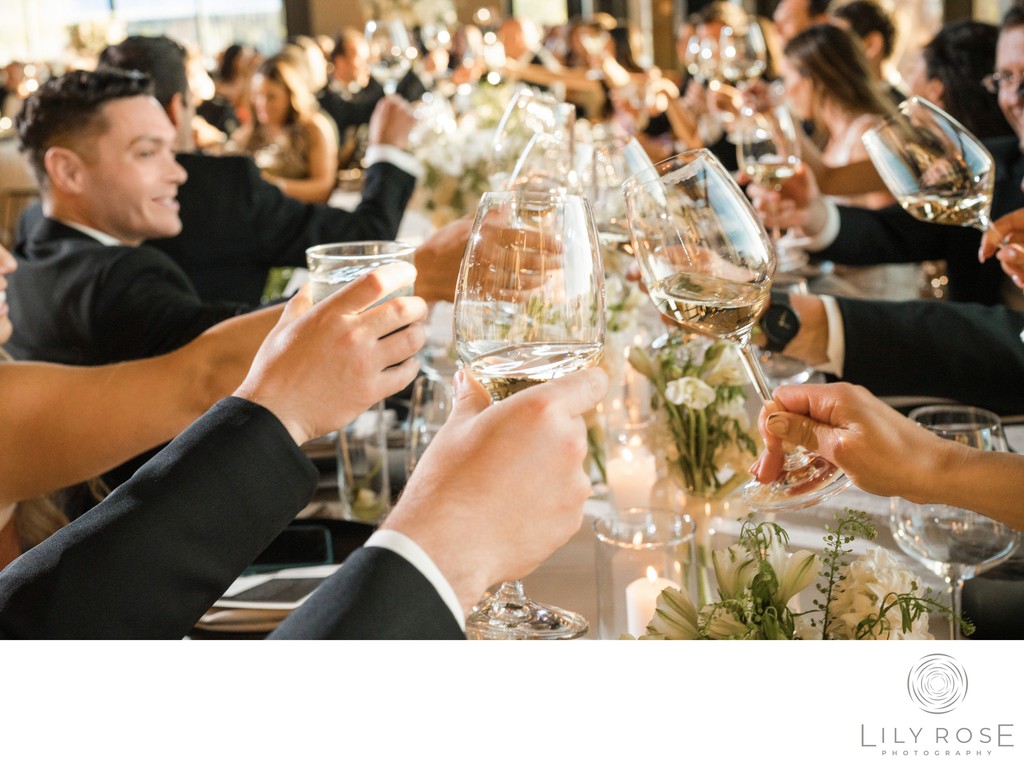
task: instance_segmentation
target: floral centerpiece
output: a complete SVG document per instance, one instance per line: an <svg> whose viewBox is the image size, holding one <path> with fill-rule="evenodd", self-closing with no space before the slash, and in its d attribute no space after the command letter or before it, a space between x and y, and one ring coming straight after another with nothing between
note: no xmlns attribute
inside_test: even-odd
<svg viewBox="0 0 1024 766"><path fill-rule="evenodd" d="M874 539L877 531L864 512L848 509L836 514L836 528L826 527L824 552L819 556L807 551L787 552L788 535L780 525L770 522L755 523L751 515L743 522L738 544L711 553L718 582L719 600L697 609L685 592L667 587L659 596L654 617L648 625L643 639L932 639L928 629L928 614L936 612L959 621L965 636L974 631L970 621L955 616L948 607L933 599L930 587L922 591L912 575L887 551L878 547L848 562L852 548L846 547L856 538ZM814 583L818 594L809 609L801 610L795 598Z"/></svg>
<svg viewBox="0 0 1024 766"><path fill-rule="evenodd" d="M483 193L490 189L488 171L492 156L495 130L513 90L507 85L491 85L484 82L472 88L466 96L462 115L457 118L446 101L439 102L422 115L421 126L412 137L413 151L424 167L424 175L417 189L413 205L418 204L438 226L475 211Z"/></svg>
<svg viewBox="0 0 1024 766"><path fill-rule="evenodd" d="M745 408L747 378L738 353L732 343L672 331L656 341L649 351L633 346L628 359L632 367L651 382L653 411L661 426L654 446L656 453L663 456L670 476L688 493L710 498L726 496L748 477L745 470L756 454L756 445L750 433L751 423Z"/></svg>

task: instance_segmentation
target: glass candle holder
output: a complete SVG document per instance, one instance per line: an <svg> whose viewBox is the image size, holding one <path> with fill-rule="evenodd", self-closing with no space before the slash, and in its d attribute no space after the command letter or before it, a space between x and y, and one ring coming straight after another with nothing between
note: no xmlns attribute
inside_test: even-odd
<svg viewBox="0 0 1024 766"><path fill-rule="evenodd" d="M658 596L665 587L673 586L685 591L696 604L696 567L695 548L696 524L691 517L671 509L646 507L612 511L594 521L597 544L596 562L599 636L603 639L616 639L625 633L638 637L645 633L647 624L653 616Z"/></svg>

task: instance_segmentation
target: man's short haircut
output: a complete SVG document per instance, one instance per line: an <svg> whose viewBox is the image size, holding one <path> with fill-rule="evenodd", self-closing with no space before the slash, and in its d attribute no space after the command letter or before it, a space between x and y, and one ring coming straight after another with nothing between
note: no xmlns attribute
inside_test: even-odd
<svg viewBox="0 0 1024 766"><path fill-rule="evenodd" d="M87 135L106 129L106 118L101 114L102 106L111 101L143 95L153 96L152 78L140 72L106 68L94 72L75 70L47 81L26 100L15 121L20 151L26 155L41 186L48 186L44 160L46 152L53 146L68 146Z"/></svg>
<svg viewBox="0 0 1024 766"><path fill-rule="evenodd" d="M830 14L834 17L846 21L857 37L862 39L872 32L877 32L881 35L883 42L882 60L891 57L894 48L896 33L895 25L889 13L878 3L873 0L853 0L837 6Z"/></svg>
<svg viewBox="0 0 1024 766"><path fill-rule="evenodd" d="M187 104L189 95L189 86L187 74L187 51L182 45L166 36L130 36L121 42L107 47L100 55L99 62L100 67L111 67L123 70L137 70L153 78L155 96L166 111L174 95L179 94Z"/></svg>

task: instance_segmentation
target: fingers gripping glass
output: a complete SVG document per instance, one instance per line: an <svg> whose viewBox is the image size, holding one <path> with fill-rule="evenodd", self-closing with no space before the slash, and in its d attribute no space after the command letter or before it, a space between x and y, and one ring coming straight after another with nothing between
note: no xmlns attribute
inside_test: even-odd
<svg viewBox="0 0 1024 766"><path fill-rule="evenodd" d="M632 240L649 295L661 312L689 331L735 342L758 394L765 403L772 401L772 391L750 340L751 327L768 302L769 291L776 268L775 256L766 232L739 186L711 153L704 149L685 153L662 162L628 180L624 187ZM753 481L744 488L744 499L753 508L766 511L787 510L813 505L845 489L851 483L842 471L818 455L798 447L787 454L783 476L768 485Z"/></svg>
<svg viewBox="0 0 1024 766"><path fill-rule="evenodd" d="M524 192L493 192L483 195L460 271L454 307L454 334L458 359L487 389L496 402L534 385L598 363L602 355L605 329L603 269L598 237L588 202L581 196ZM506 582L467 617L467 637L488 639L573 638L585 633L589 626L583 617L567 610L534 602L525 596L521 582Z"/></svg>

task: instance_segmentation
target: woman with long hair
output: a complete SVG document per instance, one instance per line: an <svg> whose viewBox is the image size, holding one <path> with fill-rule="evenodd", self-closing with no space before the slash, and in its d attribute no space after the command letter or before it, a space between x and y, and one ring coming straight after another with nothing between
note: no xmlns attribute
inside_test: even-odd
<svg viewBox="0 0 1024 766"><path fill-rule="evenodd" d="M894 107L876 84L861 45L849 32L831 24L818 24L801 31L786 44L780 69L787 99L796 116L814 125L816 144L821 147L820 154L805 143L804 156L814 170L816 162L828 167L840 167L869 158L860 138L880 118L892 114ZM846 204L877 208L893 203L893 197L886 190L836 199Z"/></svg>
<svg viewBox="0 0 1024 766"><path fill-rule="evenodd" d="M232 139L238 150L252 156L267 180L277 185L286 194L305 202L326 203L337 182L338 160L337 134L328 117L319 110L315 96L300 73L285 55L279 54L269 58L260 65L252 79L253 118L250 124L242 126Z"/></svg>

